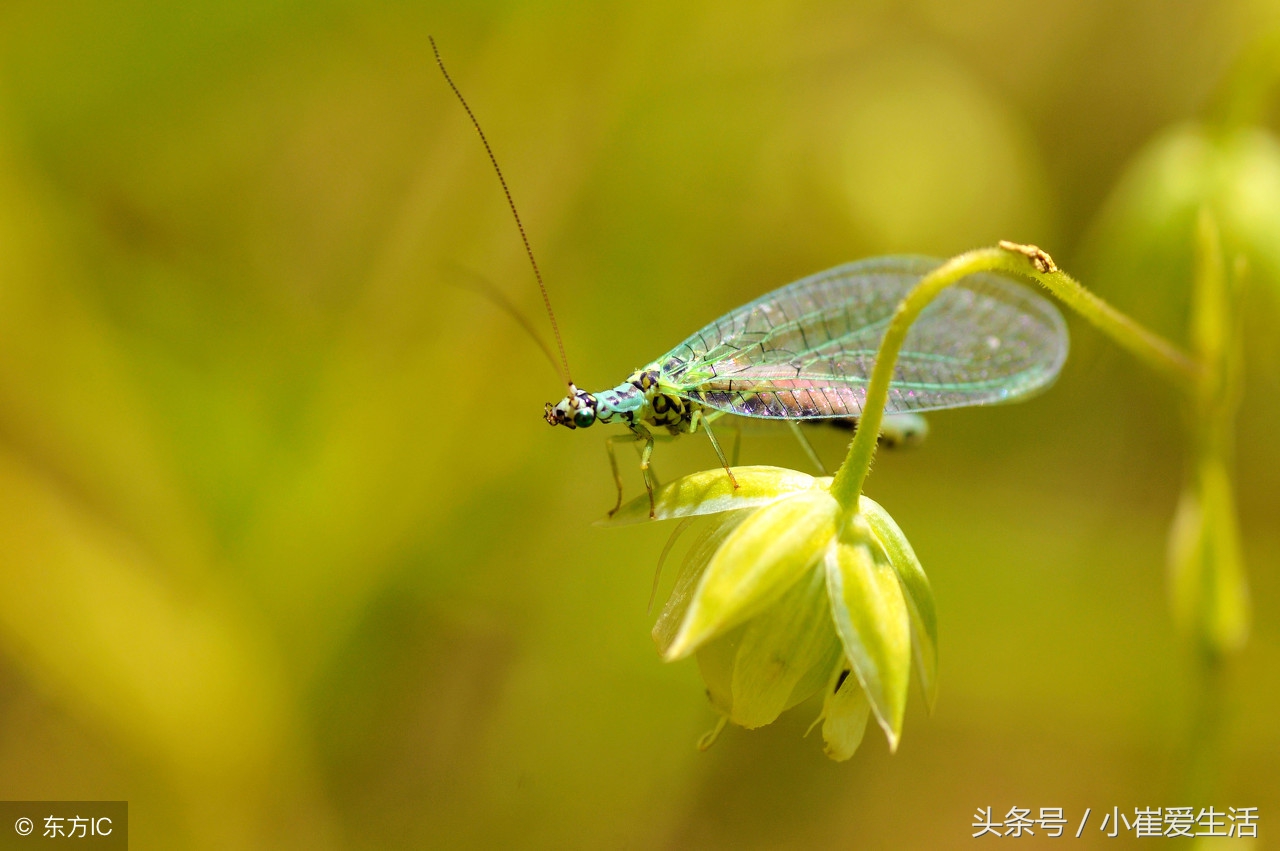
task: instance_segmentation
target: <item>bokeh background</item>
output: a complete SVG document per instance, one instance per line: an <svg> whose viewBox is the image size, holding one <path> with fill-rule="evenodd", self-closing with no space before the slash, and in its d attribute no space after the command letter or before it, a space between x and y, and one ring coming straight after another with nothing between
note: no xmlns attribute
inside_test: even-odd
<svg viewBox="0 0 1280 851"><path fill-rule="evenodd" d="M898 251L945 256L1003 238L1040 244L1100 294L1182 342L1197 155L1166 142L1213 115L1239 55L1280 24L1280 3L1207 0L902 0L626 4L9 0L0 6L0 799L129 799L134 848L939 848L967 844L977 807L1094 809L1085 842L1100 843L1099 812L1174 805L1259 806L1262 848L1280 820L1279 446L1280 291L1262 256L1248 300L1247 385L1239 432L1238 496L1254 605L1254 633L1221 682L1224 711L1208 800L1184 800L1197 684L1191 653L1168 617L1164 549L1186 462L1181 408L1153 374L1072 318L1072 355L1056 388L1025 405L937 414L925 447L880 458L867 489L906 530L933 581L940 613L941 699L931 718L914 696L898 754L874 730L851 763L831 764L804 731L818 708L804 705L763 731L728 730L706 754L693 744L715 721L693 663L662 664L651 643L645 604L665 527L594 528L613 498L602 433L547 429L540 408L563 389L519 327L471 288L479 275L545 327L532 277L485 154L429 57L431 33L492 138L549 281L577 383L610 387L717 315L785 282L850 259ZM1280 161L1264 137L1238 179L1264 226ZM713 465L710 447L695 439L659 447L654 467L665 478ZM743 461L806 467L786 433L748 437ZM1280 229L1261 227L1253 248L1280 251ZM833 464L845 438L814 436ZM1255 120L1277 126L1264 85Z"/></svg>

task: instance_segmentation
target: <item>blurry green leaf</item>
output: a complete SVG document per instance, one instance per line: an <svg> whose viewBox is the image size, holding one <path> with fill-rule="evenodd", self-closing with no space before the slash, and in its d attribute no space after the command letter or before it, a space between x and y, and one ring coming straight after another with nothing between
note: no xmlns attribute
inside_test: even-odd
<svg viewBox="0 0 1280 851"><path fill-rule="evenodd" d="M772 606L747 623L735 658L732 679L733 706L731 716L733 722L749 729L772 723L780 713L819 689L841 657L842 646L831 624L824 571L816 567ZM814 687L806 694L797 694L801 681L815 682Z"/></svg>
<svg viewBox="0 0 1280 851"><path fill-rule="evenodd" d="M656 490L654 504L655 519L661 520L711 514L766 505L789 493L821 488L826 480L783 468L767 466L733 467L738 487L734 488L723 468L717 468L692 474L676 480ZM611 517L597 521L595 525L606 526L626 525L650 520L649 496L645 494L625 504Z"/></svg>
<svg viewBox="0 0 1280 851"><path fill-rule="evenodd" d="M876 716L889 741L891 749L895 749L901 732L907 696L911 658L910 616L897 573L873 539L871 531L860 517L854 517L853 526L827 551L826 572L834 622L856 676L866 692Z"/></svg>
<svg viewBox="0 0 1280 851"><path fill-rule="evenodd" d="M911 619L914 652L927 706L931 712L936 704L937 686L937 634L936 611L930 583L910 544L891 516L881 506L863 495L860 501L860 510L883 548L902 585Z"/></svg>
<svg viewBox="0 0 1280 851"><path fill-rule="evenodd" d="M19 452L37 460L101 507L133 538L161 556L189 569L203 567L209 530L179 472L166 430L169 424L155 416L145 381L137 373L132 341L111 323L109 313L82 292L93 278L74 243L83 233L14 147L6 104L0 101L0 429Z"/></svg>
<svg viewBox="0 0 1280 851"><path fill-rule="evenodd" d="M56 486L6 452L0 450L0 549L5 555L0 577L0 636L35 679L76 706L88 708L148 753L168 761L186 778L218 776L237 784L266 771L290 741L286 694L271 663L272 652L208 593L201 599L167 585L137 547L63 495Z"/></svg>
<svg viewBox="0 0 1280 851"><path fill-rule="evenodd" d="M1196 456L1194 477L1181 496L1171 533L1170 552L1170 585L1175 621L1215 655L1241 648L1248 635L1248 594L1235 507L1230 466L1236 410L1238 405L1241 363L1238 287L1233 291L1228 277L1216 216L1207 208L1202 210L1197 223L1194 283L1190 335L1205 370L1192 408L1193 446Z"/></svg>
<svg viewBox="0 0 1280 851"><path fill-rule="evenodd" d="M666 654L669 660L683 657L705 642L753 616L775 601L819 559L822 550L834 535L835 520L839 507L833 497L823 491L801 491L755 511L723 543L707 567L680 630Z"/></svg>
<svg viewBox="0 0 1280 851"><path fill-rule="evenodd" d="M1209 461L1201 466L1196 483L1183 492L1171 531L1170 562L1172 605L1178 625L1216 654L1238 649L1245 643L1249 629L1249 602L1230 476L1221 462Z"/></svg>
<svg viewBox="0 0 1280 851"><path fill-rule="evenodd" d="M822 730L826 756L837 761L845 761L852 757L862 742L870 712L871 706L866 694L854 675L845 675L838 688L828 693L824 701Z"/></svg>

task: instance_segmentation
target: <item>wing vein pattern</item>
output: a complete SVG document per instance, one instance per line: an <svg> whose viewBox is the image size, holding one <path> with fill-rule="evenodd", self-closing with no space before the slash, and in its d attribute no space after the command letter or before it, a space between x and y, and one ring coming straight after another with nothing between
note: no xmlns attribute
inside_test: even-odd
<svg viewBox="0 0 1280 851"><path fill-rule="evenodd" d="M660 381L671 393L721 411L750 417L796 419L860 416L876 352L897 305L918 281L942 262L928 257L899 256L870 259L840 266L795 282L745 305L700 330L659 360ZM1068 337L1064 321L1055 306L1028 287L998 274L984 273L969 276L943 292L924 310L907 335L891 383L886 413L915 412L1013 401L1043 390L1054 381L1067 355Z"/></svg>

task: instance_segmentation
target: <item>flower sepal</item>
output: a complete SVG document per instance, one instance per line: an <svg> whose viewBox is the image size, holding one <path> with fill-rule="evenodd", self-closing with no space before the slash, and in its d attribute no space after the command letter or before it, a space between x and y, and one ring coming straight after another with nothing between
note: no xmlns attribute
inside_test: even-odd
<svg viewBox="0 0 1280 851"><path fill-rule="evenodd" d="M764 506L788 494L808 490L827 490L830 485L831 478L817 478L797 471L771 466L745 466L732 468L737 485L736 489L723 467L687 475L656 489L653 502L653 517L650 516L650 502L647 494L632 500L607 517L596 521L595 525L613 527L657 520L664 520L722 513L738 509Z"/></svg>

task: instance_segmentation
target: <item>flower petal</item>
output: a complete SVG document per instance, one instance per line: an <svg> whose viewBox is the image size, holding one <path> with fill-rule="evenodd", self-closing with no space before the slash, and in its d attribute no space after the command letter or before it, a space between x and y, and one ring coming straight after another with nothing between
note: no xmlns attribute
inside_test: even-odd
<svg viewBox="0 0 1280 851"><path fill-rule="evenodd" d="M837 689L829 691L824 701L822 729L826 756L837 761L844 761L852 757L862 742L870 712L871 706L866 694L854 676L844 676Z"/></svg>
<svg viewBox="0 0 1280 851"><path fill-rule="evenodd" d="M842 656L842 646L831 624L824 571L816 567L787 591L775 604L747 623L737 649L732 675L732 722L749 729L772 723L781 712L820 689ZM814 683L806 693L797 695L798 687L805 680Z"/></svg>
<svg viewBox="0 0 1280 851"><path fill-rule="evenodd" d="M714 707L724 715L732 720L732 712L735 702L733 687L733 673L735 660L746 626L740 626L701 646L695 654L700 674L707 687L707 696Z"/></svg>
<svg viewBox="0 0 1280 851"><path fill-rule="evenodd" d="M769 466L748 466L732 468L738 487L734 488L723 468L718 468L688 475L656 489L653 506L654 518L660 520L719 513L737 509L763 506L785 495L819 487L819 479L793 470ZM600 526L616 526L632 524L651 520L649 496L645 494L628 502L610 517L595 522Z"/></svg>
<svg viewBox="0 0 1280 851"><path fill-rule="evenodd" d="M911 658L910 621L906 602L897 575L887 557L876 543L864 518L856 515L845 534L829 547L826 557L826 572L833 619L847 656L889 741L891 750L895 749L901 732L907 696Z"/></svg>
<svg viewBox="0 0 1280 851"><path fill-rule="evenodd" d="M929 711L933 712L937 691L937 629L935 605L930 584L910 544L892 517L877 503L864 496L860 499L860 509L896 572L904 592L910 616L913 635L913 648L922 688Z"/></svg>
<svg viewBox="0 0 1280 851"><path fill-rule="evenodd" d="M706 568L680 630L665 654L668 660L678 659L696 650L698 646L752 617L774 602L821 557L823 550L834 536L838 502L823 490L808 490L791 495L755 511L727 537Z"/></svg>
<svg viewBox="0 0 1280 851"><path fill-rule="evenodd" d="M660 653L666 656L672 642L685 618L702 576L715 553L728 535L751 514L751 510L745 509L723 515L704 531L690 549L684 560L672 591L651 633Z"/></svg>

